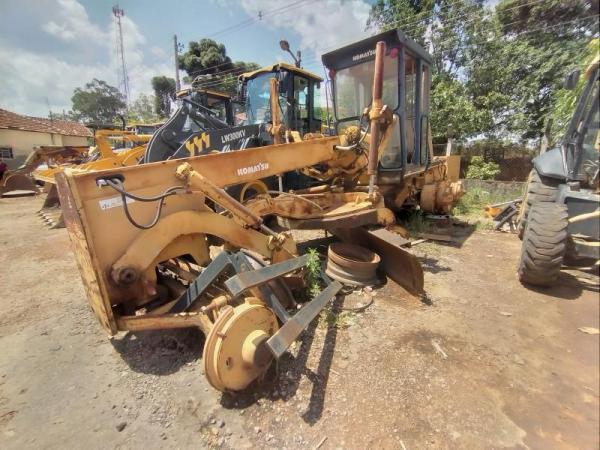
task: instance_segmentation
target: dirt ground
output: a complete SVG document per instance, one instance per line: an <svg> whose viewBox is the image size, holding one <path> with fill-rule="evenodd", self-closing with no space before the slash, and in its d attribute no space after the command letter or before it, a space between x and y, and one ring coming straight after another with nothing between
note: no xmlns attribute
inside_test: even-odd
<svg viewBox="0 0 600 450"><path fill-rule="evenodd" d="M558 288L536 292L519 285L514 272L520 244L514 235L476 231L461 245L422 244L417 247L426 271L427 298L421 302L390 283L374 291L373 303L361 313L347 309L369 303L369 294L353 294L336 300L258 385L240 395L224 395L212 389L203 377L201 359L203 336L196 329L125 334L109 341L89 309L65 230L47 230L35 213L42 203L40 198L0 199L0 448L197 448L379 448L398 449L449 448L561 448L593 449L599 446L599 337L581 332L580 327L599 328L599 294L585 289L567 274Z"/></svg>

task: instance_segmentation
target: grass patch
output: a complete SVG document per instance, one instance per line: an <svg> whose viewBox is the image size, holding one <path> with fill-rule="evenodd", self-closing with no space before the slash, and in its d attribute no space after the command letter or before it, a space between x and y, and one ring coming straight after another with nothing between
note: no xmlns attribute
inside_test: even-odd
<svg viewBox="0 0 600 450"><path fill-rule="evenodd" d="M459 216L483 216L485 206L504 202L516 199L521 195L520 191L485 190L479 187L473 187L466 192L452 210L452 215Z"/></svg>
<svg viewBox="0 0 600 450"><path fill-rule="evenodd" d="M432 223L426 218L424 213L420 210L413 210L408 213L403 219L401 223L409 232L412 236L416 236L420 233L431 231L432 227Z"/></svg>
<svg viewBox="0 0 600 450"><path fill-rule="evenodd" d="M340 311L336 313L332 310L330 304L321 311L319 318L319 328L328 328L333 327L338 329L342 328L346 328L353 325L355 315L350 311Z"/></svg>

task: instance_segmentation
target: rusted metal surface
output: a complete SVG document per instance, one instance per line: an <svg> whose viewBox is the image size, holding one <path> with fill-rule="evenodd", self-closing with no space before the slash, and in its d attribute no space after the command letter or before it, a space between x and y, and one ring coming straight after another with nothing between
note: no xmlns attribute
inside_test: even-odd
<svg viewBox="0 0 600 450"><path fill-rule="evenodd" d="M262 218L251 211L236 199L232 197L223 189L217 186L208 179L198 172L192 169L192 166L188 163L183 163L177 169L176 173L178 178L184 181L189 186L200 190L209 198L216 203L229 211L242 221L246 225L257 229L262 223Z"/></svg>
<svg viewBox="0 0 600 450"><path fill-rule="evenodd" d="M417 295L423 294L424 290L424 279L423 270L419 262L416 257L403 247L405 239L398 235L382 228L371 230L362 227L350 229L339 229L333 230L333 234L346 242L358 244L373 250L381 257L381 267L389 278L396 282L410 293Z"/></svg>
<svg viewBox="0 0 600 450"><path fill-rule="evenodd" d="M302 307L294 316L285 322L278 332L277 332L265 342L275 357L279 358L287 349L299 336L302 332L319 313L325 306L342 288L342 284L337 281L333 281L316 297L307 304Z"/></svg>
<svg viewBox="0 0 600 450"><path fill-rule="evenodd" d="M385 42L381 41L377 43L375 53L375 64L372 103L371 110L369 115L371 136L370 137L368 165L369 185L369 195L372 195L376 181L377 169L379 158L380 122L381 111L383 106L382 100L384 60L385 52Z"/></svg>
<svg viewBox="0 0 600 450"><path fill-rule="evenodd" d="M280 116L281 112L279 106L279 84L278 80L274 76L269 80L270 94L270 103L272 126L270 130L271 134L273 137L273 144L281 144L284 142L282 134L285 130L281 123Z"/></svg>
<svg viewBox="0 0 600 450"><path fill-rule="evenodd" d="M366 248L354 244L344 243L333 243L328 247L326 274L332 278L345 284L357 286L365 286L377 284L379 283L376 272L381 260L379 256L375 253Z"/></svg>
<svg viewBox="0 0 600 450"><path fill-rule="evenodd" d="M39 190L33 178L27 173L21 173L18 171L13 172L9 172L5 174L0 185L0 196L7 196L9 193L17 191L21 192L21 195L26 195L22 193L27 191L31 195L39 194Z"/></svg>
<svg viewBox="0 0 600 450"><path fill-rule="evenodd" d="M99 267L94 248L90 243L89 229L84 225L85 217L79 210L81 206L77 190L69 187L69 181L63 172L57 175L58 192L60 197L64 220L68 230L72 249L76 259L88 300L93 311L102 326L109 335L115 335L118 328L105 287L98 272Z"/></svg>

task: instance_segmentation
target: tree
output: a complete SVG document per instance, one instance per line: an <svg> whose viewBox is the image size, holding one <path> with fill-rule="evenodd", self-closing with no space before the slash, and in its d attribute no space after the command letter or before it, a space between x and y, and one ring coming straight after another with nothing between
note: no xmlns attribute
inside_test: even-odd
<svg viewBox="0 0 600 450"><path fill-rule="evenodd" d="M169 117L171 110L171 100L175 99L176 84L174 79L164 76L154 76L151 81L152 87L154 91L154 112L160 117Z"/></svg>
<svg viewBox="0 0 600 450"><path fill-rule="evenodd" d="M537 139L542 136L546 119L553 109L565 75L584 61L587 46L591 36L597 35L598 25L598 2L593 0L573 0L568 2L552 0L532 4L524 0L504 0L496 6L495 14L500 35L504 43L503 57L498 62L507 68L506 72L511 88L512 98L511 109L517 113L510 115L509 130L520 134L523 139Z"/></svg>
<svg viewBox="0 0 600 450"><path fill-rule="evenodd" d="M500 135L527 140L537 139L542 135L546 118L555 103L565 74L573 67L580 64L590 37L597 35L598 0L550 0L539 2L528 0L503 0L492 10L484 8L483 0L379 0L372 6L367 26L380 30L398 28L424 46L433 55L432 110L432 126L435 135L443 132L449 122L457 129L459 138L483 134L492 137Z"/></svg>
<svg viewBox="0 0 600 450"><path fill-rule="evenodd" d="M600 46L600 40L596 37L588 45L584 56L581 61L582 63L579 67L581 74L579 80L575 89L573 90L562 88L556 92L556 100L553 110L551 114L552 122L551 136L552 142L555 142L563 136L567 126L572 117L578 100L587 81L583 75L584 70L598 58Z"/></svg>
<svg viewBox="0 0 600 450"><path fill-rule="evenodd" d="M367 26L378 30L399 29L431 52L433 56L431 102L431 125L434 136L444 137L451 124L456 137L465 137L479 133L490 127L492 122L488 114L482 113L480 105L487 103L482 100L476 101L464 85L464 74L468 57L468 47L474 41L477 30L481 28L485 15L482 0L380 0L372 6Z"/></svg>
<svg viewBox="0 0 600 450"><path fill-rule="evenodd" d="M127 122L151 123L159 121L159 116L153 112L153 108L155 105L156 96L148 95L142 93L138 97L129 107L127 115Z"/></svg>
<svg viewBox="0 0 600 450"><path fill-rule="evenodd" d="M394 29L399 29L414 40L424 46L426 44L425 37L428 26L431 22L432 14L435 4L434 0L378 0L372 5L367 24L367 28L383 31Z"/></svg>
<svg viewBox="0 0 600 450"><path fill-rule="evenodd" d="M126 106L123 95L114 87L109 85L104 81L94 78L91 82L87 83L84 88L76 88L71 99L72 103L72 110L69 115L74 119L83 122L112 123L118 116L124 113Z"/></svg>
<svg viewBox="0 0 600 450"><path fill-rule="evenodd" d="M196 87L216 90L228 93L232 95L236 92L238 75L245 72L258 69L258 65L254 63L240 61L232 62L231 58L227 55L225 46L210 39L202 39L198 42L193 41L188 44L188 51L178 57L179 64L179 68L185 71L187 75L184 80Z"/></svg>
<svg viewBox="0 0 600 450"><path fill-rule="evenodd" d="M178 57L179 64L179 68L185 71L192 79L200 75L213 74L217 74L228 71L233 67L231 59L227 56L225 46L211 39L202 39L199 41L191 41L188 46L188 51Z"/></svg>

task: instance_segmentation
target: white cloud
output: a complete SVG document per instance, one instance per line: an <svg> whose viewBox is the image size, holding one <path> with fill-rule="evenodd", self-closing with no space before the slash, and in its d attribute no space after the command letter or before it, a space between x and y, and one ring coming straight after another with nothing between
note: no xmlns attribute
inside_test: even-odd
<svg viewBox="0 0 600 450"><path fill-rule="evenodd" d="M50 21L43 26L43 30L65 41L73 41L75 38L75 33L71 30L67 29L64 25L58 25L55 21Z"/></svg>
<svg viewBox="0 0 600 450"><path fill-rule="evenodd" d="M107 45L107 33L102 31L97 25L91 23L88 15L84 7L75 0L57 0L57 8L52 10L57 11L57 18L46 23L42 27L44 31L66 42L79 42L87 45L91 42L100 45Z"/></svg>
<svg viewBox="0 0 600 450"><path fill-rule="evenodd" d="M4 61L0 69L0 77L3 81L0 85L0 96L3 100L1 106L12 111L27 114L44 116L48 114L46 99L55 113L70 109L70 99L75 88L84 84L94 78L109 79L110 73L107 67L94 67L84 64L80 65L68 63L50 55L33 53L19 49L9 49L2 46L0 50L0 60Z"/></svg>
<svg viewBox="0 0 600 450"><path fill-rule="evenodd" d="M91 22L85 8L75 0L55 0L54 5L48 8L48 13L42 26L43 30L61 41L57 49L57 55L42 51L29 50L10 46L0 41L0 80L0 107L24 114L43 116L48 114L47 101L54 112L60 112L71 109L71 97L75 88L82 87L94 78L102 79L114 86L119 86L120 62L117 58L116 49L116 25L114 20L105 28ZM149 58L145 57L144 52L147 40L135 22L129 17L121 17L124 40L124 49L132 102L140 93L152 93L150 80L154 75L172 74L172 63L167 53L158 47L154 47L148 52ZM82 46L88 46L94 43L94 62L90 63L76 57ZM58 55L66 49L72 50L68 61Z"/></svg>
<svg viewBox="0 0 600 450"><path fill-rule="evenodd" d="M257 17L260 11L262 15L262 23L273 29L281 30L284 39L286 31L290 30L300 35L301 39L300 46L303 53L310 52L314 55L310 59L305 57L305 62L314 62L319 60L320 55L328 51L359 40L370 35L365 30L366 24L370 9L370 5L362 0L309 0L285 9L280 0L240 0L242 6L251 17Z"/></svg>

